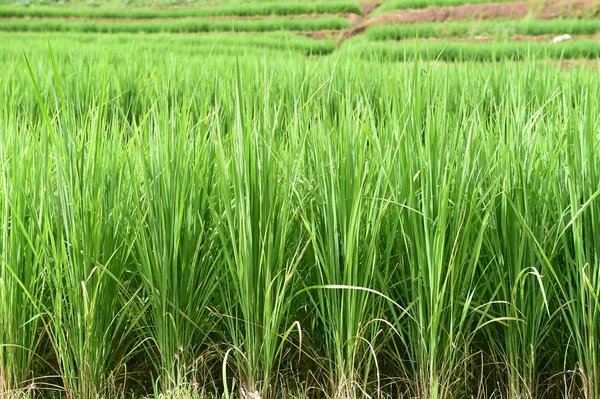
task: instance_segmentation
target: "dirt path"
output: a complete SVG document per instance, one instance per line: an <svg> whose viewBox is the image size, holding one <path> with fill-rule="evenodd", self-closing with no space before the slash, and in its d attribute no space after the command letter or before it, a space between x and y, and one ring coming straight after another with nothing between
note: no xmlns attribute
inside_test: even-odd
<svg viewBox="0 0 600 399"><path fill-rule="evenodd" d="M380 3L361 3L360 5L363 11L363 15L357 15L353 14L353 15L347 17L348 21L354 26L361 25L369 20L373 11L382 4Z"/></svg>
<svg viewBox="0 0 600 399"><path fill-rule="evenodd" d="M582 17L591 12L594 5L594 0L551 0L544 2L530 2L522 1L505 3L470 4L453 7L445 7L416 10L404 10L383 14L369 21L369 25L392 23L414 23L455 21L468 20L519 19L531 16L543 19L549 19L561 17Z"/></svg>
<svg viewBox="0 0 600 399"><path fill-rule="evenodd" d="M360 4L361 7L363 11L364 18L368 20L371 16L372 12L382 4L381 2L374 2L372 3L364 3Z"/></svg>
<svg viewBox="0 0 600 399"><path fill-rule="evenodd" d="M297 32L297 34L302 36L306 36L313 39L320 40L325 39L329 39L333 38L336 39L345 31L337 30L322 30L318 31L309 31Z"/></svg>
<svg viewBox="0 0 600 399"><path fill-rule="evenodd" d="M530 12L534 5L526 2L515 2L513 3L505 3L471 4L454 7L433 8L418 10L406 10L387 13L379 16L369 22L369 25L396 23L411 23L434 22L454 21L474 19L500 19L498 18L510 19L523 18Z"/></svg>

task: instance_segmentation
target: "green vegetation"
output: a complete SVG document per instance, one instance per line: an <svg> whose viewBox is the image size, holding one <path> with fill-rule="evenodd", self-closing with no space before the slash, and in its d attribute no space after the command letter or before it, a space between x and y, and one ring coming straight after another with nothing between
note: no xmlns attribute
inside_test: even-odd
<svg viewBox="0 0 600 399"><path fill-rule="evenodd" d="M28 17L47 18L85 18L89 19L100 18L141 19L170 18L198 18L236 16L240 17L251 16L264 16L277 15L282 16L308 14L324 14L347 13L362 14L362 9L354 2L344 1L340 2L301 2L233 4L216 5L192 8L173 8L159 9L137 8L88 8L36 6L28 7L6 6L0 7L0 18L24 18Z"/></svg>
<svg viewBox="0 0 600 399"><path fill-rule="evenodd" d="M451 7L469 4L477 4L494 3L511 2L515 0L390 0L384 2L381 6L376 9L374 13L375 15L391 11L411 9L421 9L431 7Z"/></svg>
<svg viewBox="0 0 600 399"><path fill-rule="evenodd" d="M166 398L307 398L417 397L594 398L600 396L600 303L600 240L595 232L600 212L600 102L600 76L596 70L577 68L568 72L531 61L549 56L597 56L600 46L583 40L559 46L493 43L488 51L465 44L448 58L453 45L413 44L351 42L331 57L306 58L313 46L334 46L294 35L108 35L1 33L0 64L0 162L0 395L36 385L32 393L84 399L154 396ZM409 59L410 48L428 59L522 59L522 63L436 65L383 63L379 60Z"/></svg>
<svg viewBox="0 0 600 399"><path fill-rule="evenodd" d="M149 57L154 57L158 58L167 56L186 57L191 60L198 61L211 54L229 54L234 55L238 52L245 52L262 54L266 52L285 53L291 56L310 55L324 55L335 51L335 42L327 40L313 40L304 36L282 33L271 33L258 35L252 34L231 34L179 35L159 34L147 36L120 34L110 35L91 35L71 33L49 33L43 35L25 32L16 34L12 33L0 33L0 38L5 44L6 52L0 54L0 60L8 61L16 52L23 51L22 40L26 40L29 46L33 48L43 47L49 41L59 46L68 46L71 51L78 54L82 57L93 57L93 53L108 54L118 51L128 54L143 54Z"/></svg>
<svg viewBox="0 0 600 399"><path fill-rule="evenodd" d="M417 24L401 24L379 25L371 27L366 31L366 37L370 40L395 40L412 39L417 37L422 38L466 37L470 36L489 35L500 37L509 37L514 34L529 35L560 34L583 35L590 35L600 32L600 19L554 19L552 20L528 20L516 21L448 22L442 23L438 22Z"/></svg>
<svg viewBox="0 0 600 399"><path fill-rule="evenodd" d="M543 59L547 58L554 59L595 59L600 57L600 43L595 40L577 40L557 44L549 43L536 43L501 41L497 42L472 43L466 42L429 41L400 43L396 42L371 42L365 41L348 44L349 51L356 57L360 57L366 60L393 61L405 61L418 59L448 61L482 61L486 62L504 60L512 60Z"/></svg>
<svg viewBox="0 0 600 399"><path fill-rule="evenodd" d="M311 19L281 19L213 21L199 20L142 21L128 22L121 21L113 22L95 22L56 20L48 19L27 21L23 20L4 20L0 25L0 31L63 32L112 33L135 33L139 32L152 33L159 33L163 32L180 33L227 32L257 32L290 31L337 30L352 27L346 19L339 17L326 17Z"/></svg>
<svg viewBox="0 0 600 399"><path fill-rule="evenodd" d="M85 4L76 0L69 4L0 7L0 287L0 399L364 399L547 399L600 398L600 237L596 232L600 215L600 43L588 36L600 32L600 23L593 19L507 20L369 26L370 20L345 15L363 13L358 3L349 1L198 1L186 7L136 8L135 4L166 6L180 0L121 0ZM485 0L391 1L374 11L489 2ZM560 43L515 41L515 36L565 35L589 35Z"/></svg>

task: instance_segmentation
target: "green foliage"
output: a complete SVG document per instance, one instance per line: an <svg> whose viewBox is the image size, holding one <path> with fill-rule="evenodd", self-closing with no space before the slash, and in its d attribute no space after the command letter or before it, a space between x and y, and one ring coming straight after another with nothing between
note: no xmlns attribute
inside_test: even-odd
<svg viewBox="0 0 600 399"><path fill-rule="evenodd" d="M42 35L31 33L18 33L17 35L9 33L0 33L1 38L5 41L7 48L17 51L23 47L19 43L25 36L30 46L43 46L49 41L63 45L68 45L71 50L87 58L93 57L94 52L112 53L112 57L123 57L118 60L125 63L130 52L147 55L148 60L167 56L188 57L189 62L206 62L206 57L210 55L232 55L242 53L287 53L291 56L308 55L322 55L332 53L335 49L335 42L328 40L313 40L304 36L282 33L271 33L260 35L246 34L242 35L228 34L184 35L157 34L149 36L123 34L105 35L91 35L75 33L49 33ZM0 53L0 59L10 60L11 52ZM121 53L114 53L115 48Z"/></svg>
<svg viewBox="0 0 600 399"><path fill-rule="evenodd" d="M395 24L374 26L367 29L366 36L369 40L378 41L411 39L418 38L446 38L488 35L509 38L514 34L528 35L532 36L550 34L592 35L600 31L600 21L596 19L554 19L551 20L490 21L442 22L415 24Z"/></svg>
<svg viewBox="0 0 600 399"><path fill-rule="evenodd" d="M452 398L501 396L508 398L597 398L600 388L598 353L600 349L600 242L595 235L599 215L600 75L591 68L562 69L534 62L538 56L593 56L598 46L585 41L528 47L496 42L488 52L480 47L391 46L387 43L351 43L333 57L307 58L313 40L289 35L144 35L2 34L0 59L0 226L0 395L45 394L44 388L56 389L56 397L90 399L132 396L227 398L329 397L333 398L396 397ZM433 59L453 50L447 59L502 60L493 64L391 64L378 60L405 60L417 54Z"/></svg>
<svg viewBox="0 0 600 399"><path fill-rule="evenodd" d="M583 39L575 41L569 41L557 44L551 43L535 43L502 41L485 43L453 42L436 41L410 42L401 43L395 42L350 42L346 44L349 53L356 57L360 57L367 60L392 62L397 61L411 61L417 59L447 61L453 62L468 61L486 62L504 60L552 59L595 59L600 57L600 45L596 40Z"/></svg>

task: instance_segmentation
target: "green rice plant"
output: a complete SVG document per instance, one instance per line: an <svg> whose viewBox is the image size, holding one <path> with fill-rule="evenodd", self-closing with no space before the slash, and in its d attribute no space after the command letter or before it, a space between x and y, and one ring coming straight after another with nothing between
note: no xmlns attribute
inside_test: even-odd
<svg viewBox="0 0 600 399"><path fill-rule="evenodd" d="M239 66L234 81L233 116L226 126L217 118L212 126L216 129L213 139L216 153L216 174L219 181L214 208L221 248L224 253L222 294L223 301L224 341L231 344L224 348L223 379L225 396L229 397L234 388L242 397L257 395L262 398L274 398L278 396L283 361L284 349L292 344L291 334L299 334L301 343L302 329L292 313L292 302L298 266L309 242L300 230L294 198L294 189L299 177L299 163L291 156L296 152L282 153L277 150L283 146L285 132L281 129L283 104L271 99L271 81L265 77L260 82L261 99L256 104L251 92L252 86L247 83ZM234 386L228 385L227 369L231 358L234 359Z"/></svg>
<svg viewBox="0 0 600 399"><path fill-rule="evenodd" d="M467 102L468 88L462 89L447 81L443 83L442 89L434 89L429 81L420 84L420 79L427 79L415 71L412 78L412 90L408 90L401 101L408 105L405 112L395 111L393 115L398 124L387 147L391 149L385 158L386 181L390 189L390 219L387 235L391 239L389 254L394 260L393 277L389 279L396 283L387 289L395 301L403 305L410 317L393 318L398 331L405 331L398 356L406 365L409 381L408 388L412 395L436 398L470 396L475 394L476 388L470 381L470 374L477 364L472 356L474 334L486 324L500 320L488 314L489 302L482 294L480 257L485 232L489 228L491 211L490 200L495 195L496 186L487 184L490 173L485 157L480 156L486 144L486 138L474 127L481 125L478 112L468 115L452 113L449 98L444 93L456 90L459 102ZM435 131L453 131L453 135L435 135Z"/></svg>
<svg viewBox="0 0 600 399"><path fill-rule="evenodd" d="M503 323L488 326L488 335L500 338L491 342L496 348L489 348L493 361L505 367L506 397L536 398L544 396L544 380L551 376L551 370L561 369L560 354L545 350L552 338L550 334L558 318L557 313L551 267L546 264L538 246L546 250L552 247L555 229L550 221L559 217L555 208L540 196L555 178L554 174L555 168L547 165L558 160L550 156L560 151L561 140L553 138L558 132L562 122L560 113L553 111L559 101L556 96L551 96L546 104L523 104L520 99L509 95L506 87L506 95L499 98L498 108L513 109L512 113L494 114L493 123L498 125L497 145L489 155L497 159L494 169L503 173L497 173L499 190L493 201L493 229L489 229L484 242L483 256L488 266L487 288L499 315L505 315L506 319ZM524 80L528 75L538 72L528 67L524 72ZM517 159L531 160L526 163L514 161ZM528 107L534 108L536 112L529 114ZM552 116L542 120L544 113Z"/></svg>
<svg viewBox="0 0 600 399"><path fill-rule="evenodd" d="M45 222L48 200L45 195L49 182L35 170L44 170L50 167L46 159L41 159L36 155L44 152L43 144L30 135L19 134L15 126L33 123L24 117L18 117L4 108L1 129L3 133L0 139L0 169L2 184L0 191L2 195L2 211L0 215L2 230L0 242L0 363L0 396L4 397L10 393L15 393L28 387L38 375L34 374L34 369L40 366L45 367L43 353L41 353L43 320L48 316L44 314L41 300L45 297L48 284L46 265L44 260L45 248L45 241L51 234L50 226ZM23 169L24 163L31 166Z"/></svg>
<svg viewBox="0 0 600 399"><path fill-rule="evenodd" d="M137 176L140 186L135 195L137 229L135 244L135 258L138 264L137 270L148 310L141 321L147 338L154 344L149 346L149 357L158 371L158 384L156 391L165 394L189 382L189 374L204 361L202 357L207 350L214 322L209 308L218 284L217 266L221 260L221 252L216 243L213 218L209 210L215 185L211 169L214 164L214 152L204 125L191 120L188 113L179 113L178 109L189 109L189 103L169 105L165 98L149 111L145 118L133 121L132 132L135 142L130 168L140 172Z"/></svg>
<svg viewBox="0 0 600 399"><path fill-rule="evenodd" d="M79 122L67 104L73 99L63 90L56 64L53 60L57 98L57 109L50 111L47 107L31 68L30 72L44 118L39 131L46 150L46 158L53 161L47 172L53 171L54 194L49 205L52 212L45 220L53 229L45 242L44 261L48 266L49 294L47 305L50 319L47 330L67 397L95 398L102 394L125 374L125 364L130 348L129 333L132 327L129 313L135 302L125 277L131 265L131 246L128 239L132 231L127 217L131 212L133 186L124 182L128 180L124 162L123 148L120 144L120 131L116 125L107 123L111 111L104 108L103 89L98 93L97 106L92 105L87 118ZM50 112L59 118L55 122L50 119Z"/></svg>
<svg viewBox="0 0 600 399"><path fill-rule="evenodd" d="M368 113L359 102L356 111L342 103L338 107L338 114L330 116L327 111L311 106L310 111L316 114L313 130L329 133L323 134L311 134L306 144L305 163L307 167L303 179L308 203L304 206L303 219L310 238L313 257L311 261L310 272L306 285L322 331L322 353L328 361L322 367L327 375L326 390L332 397L343 398L359 397L360 392L379 386L381 382L377 381L369 387L369 369L378 361L370 350L378 328L376 323L382 314L381 297L375 290L375 276L378 263L378 241L380 225L385 208L377 199L383 196L383 182L377 171L366 156L369 148L377 138L368 123L361 124L362 118L368 118ZM331 103L339 100L335 96L330 96Z"/></svg>
<svg viewBox="0 0 600 399"><path fill-rule="evenodd" d="M568 119L566 127L570 133L564 137L564 149L560 159L564 167L563 171L564 183L556 192L555 199L563 213L556 236L556 245L553 250L544 253L548 262L558 258L560 263L556 265L555 271L561 297L565 323L570 334L569 339L575 349L574 368L581 395L586 398L597 397L600 389L600 372L598 365L599 337L598 339L600 278L598 271L598 240L593 232L598 217L600 189L598 184L597 159L595 153L598 146L597 123L593 117L595 111L597 88L591 87L577 94L565 92L565 101L572 101L574 109L578 109L580 117Z"/></svg>

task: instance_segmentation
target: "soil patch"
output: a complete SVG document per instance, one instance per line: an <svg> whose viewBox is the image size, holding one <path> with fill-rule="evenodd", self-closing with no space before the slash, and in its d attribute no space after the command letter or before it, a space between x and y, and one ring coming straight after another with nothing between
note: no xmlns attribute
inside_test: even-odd
<svg viewBox="0 0 600 399"><path fill-rule="evenodd" d="M365 21L364 17L363 17L359 15L352 14L352 15L346 17L349 22L354 26L361 24Z"/></svg>
<svg viewBox="0 0 600 399"><path fill-rule="evenodd" d="M594 4L594 0L551 0L544 3L542 8L536 13L539 19L550 19L562 17L565 18L582 18L588 16L593 7L599 7Z"/></svg>
<svg viewBox="0 0 600 399"><path fill-rule="evenodd" d="M454 21L476 19L511 19L524 18L531 11L533 7L532 3L522 2L515 2L511 3L470 4L453 7L432 8L420 10L409 10L399 11L383 14L372 20L369 24L408 23L435 22Z"/></svg>
<svg viewBox="0 0 600 399"><path fill-rule="evenodd" d="M373 3L364 3L360 4L361 7L363 11L364 18L366 19L370 18L371 15L373 11L381 5L381 3L379 2L375 2Z"/></svg>
<svg viewBox="0 0 600 399"><path fill-rule="evenodd" d="M593 0L552 0L543 2L528 2L524 1L504 3L469 4L453 7L445 7L416 10L404 10L383 14L370 21L368 25L395 23L415 23L472 20L513 19L521 19L530 15L543 19L549 19L562 17L577 18L582 18L594 13L597 6Z"/></svg>
<svg viewBox="0 0 600 399"><path fill-rule="evenodd" d="M324 39L328 39L339 36L343 31L337 30L323 30L319 31L313 31L295 32L299 35L308 37L312 39L320 40Z"/></svg>

